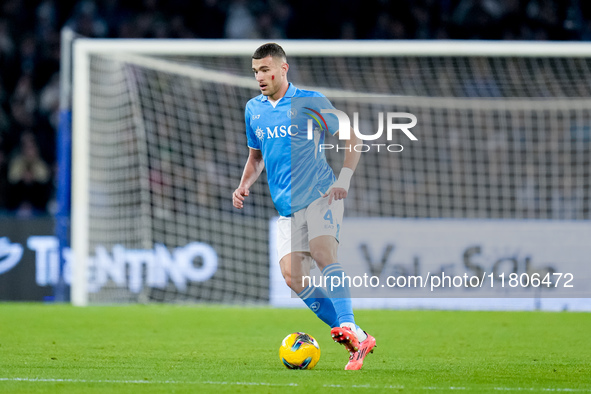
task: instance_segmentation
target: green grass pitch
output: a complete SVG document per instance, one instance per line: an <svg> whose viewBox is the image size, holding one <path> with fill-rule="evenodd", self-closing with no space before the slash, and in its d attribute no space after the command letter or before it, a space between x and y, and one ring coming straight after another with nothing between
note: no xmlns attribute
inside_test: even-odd
<svg viewBox="0 0 591 394"><path fill-rule="evenodd" d="M0 304L0 393L208 393L327 392L342 393L407 392L566 392L591 393L591 313L414 311L362 310L356 312L357 321L377 338L377 350L367 358L362 371L344 371L348 353L340 346L332 342L328 330L310 311L251 307L144 305L77 308L67 305L18 304ZM318 339L322 352L320 361L314 370L295 371L284 368L278 357L280 342L288 333L303 330Z"/></svg>

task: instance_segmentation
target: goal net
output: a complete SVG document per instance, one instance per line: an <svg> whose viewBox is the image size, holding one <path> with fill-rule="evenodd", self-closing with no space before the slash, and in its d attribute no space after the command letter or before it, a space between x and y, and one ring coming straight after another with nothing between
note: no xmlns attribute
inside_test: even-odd
<svg viewBox="0 0 591 394"><path fill-rule="evenodd" d="M73 183L72 249L73 253L72 299L75 304L125 302L269 302L269 221L277 215L269 195L264 173L253 188L243 211L232 208L231 194L238 184L248 154L244 123L244 105L260 92L251 72L251 55L261 42L247 41L137 40L103 40L79 39L74 44ZM419 122L413 131L420 141L411 142L400 133L401 153L363 155L347 201L347 217L590 220L591 203L591 46L568 44L417 42L330 42L286 41L281 43L288 54L289 78L297 87L317 90L325 94L337 108L362 114L394 111L414 114ZM342 152L327 150L328 161L338 170L342 162ZM360 127L365 134L375 133L378 122L360 119ZM388 144L384 138L371 142Z"/></svg>

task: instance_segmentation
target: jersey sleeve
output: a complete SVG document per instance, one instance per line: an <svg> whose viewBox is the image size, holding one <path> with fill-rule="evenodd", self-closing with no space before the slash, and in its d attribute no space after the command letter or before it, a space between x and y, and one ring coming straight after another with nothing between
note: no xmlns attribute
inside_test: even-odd
<svg viewBox="0 0 591 394"><path fill-rule="evenodd" d="M260 144L260 140L257 138L255 133L252 129L251 122L252 116L250 108L250 103L247 103L245 110L245 121L247 141L247 146L254 149L261 150Z"/></svg>

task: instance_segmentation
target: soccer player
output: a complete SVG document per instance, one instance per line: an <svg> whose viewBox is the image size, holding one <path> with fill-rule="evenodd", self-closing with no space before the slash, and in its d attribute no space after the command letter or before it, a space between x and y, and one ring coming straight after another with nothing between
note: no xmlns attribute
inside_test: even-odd
<svg viewBox="0 0 591 394"><path fill-rule="evenodd" d="M344 199L347 195L351 178L361 154L350 148L360 141L352 131L350 139L345 141L344 164L337 179L327 162L324 152L319 148L324 141L325 131L338 134L338 118L334 115L323 113L322 109L334 109L329 100L318 92L298 89L287 80L289 67L284 50L278 44L268 43L259 47L252 57L252 68L261 93L246 104L245 113L246 130L249 154L239 186L233 193L233 204L236 209L242 209L250 188L266 166L269 187L274 204L280 215L278 222L278 243L281 272L287 284L319 318L331 327L331 335L336 342L343 344L350 354L346 370L357 370L361 368L367 354L373 351L375 339L356 325L349 290L342 281L331 281L331 277L344 278L344 271L337 261L338 237L344 210ZM304 282L303 277L308 275L314 261L330 285L326 289ZM315 119L317 127L312 131L307 129L313 122L307 119Z"/></svg>

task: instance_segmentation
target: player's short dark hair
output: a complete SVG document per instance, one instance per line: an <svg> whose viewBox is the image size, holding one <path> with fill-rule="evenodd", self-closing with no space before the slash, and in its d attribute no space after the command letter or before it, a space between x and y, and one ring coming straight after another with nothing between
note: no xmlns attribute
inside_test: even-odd
<svg viewBox="0 0 591 394"><path fill-rule="evenodd" d="M266 43L257 48L252 57L254 59L262 59L268 56L272 56L274 58L280 58L286 61L287 59L286 54L282 47L275 43Z"/></svg>

